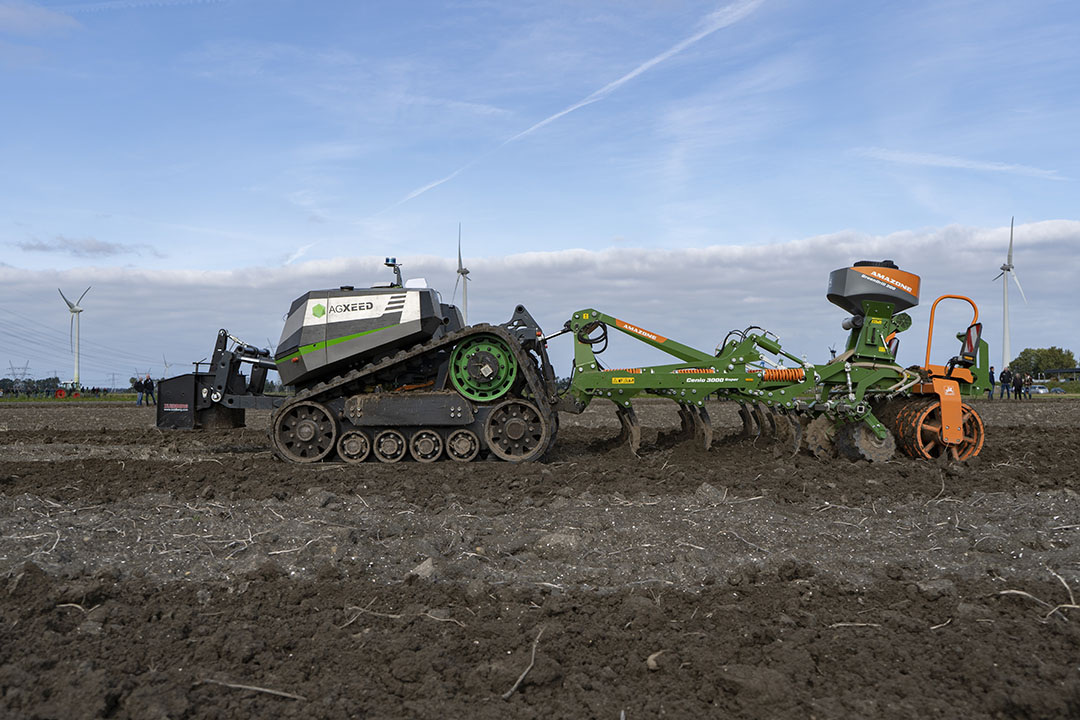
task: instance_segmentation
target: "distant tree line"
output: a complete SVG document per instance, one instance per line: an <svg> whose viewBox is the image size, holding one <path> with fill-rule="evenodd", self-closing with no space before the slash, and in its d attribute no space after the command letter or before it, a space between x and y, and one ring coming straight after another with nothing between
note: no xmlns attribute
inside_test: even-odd
<svg viewBox="0 0 1080 720"><path fill-rule="evenodd" d="M1026 348L1010 363L1009 368L1015 373L1029 374L1033 376L1041 376L1046 370L1077 367L1076 359L1072 351L1054 346L1047 348Z"/></svg>

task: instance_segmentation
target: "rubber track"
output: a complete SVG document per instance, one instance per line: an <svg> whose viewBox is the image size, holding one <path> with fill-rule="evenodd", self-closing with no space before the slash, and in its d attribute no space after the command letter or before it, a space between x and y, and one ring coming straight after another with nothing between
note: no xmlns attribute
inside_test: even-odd
<svg viewBox="0 0 1080 720"><path fill-rule="evenodd" d="M545 391L543 382L532 358L515 337L503 327L486 324L476 324L399 352L376 363L371 363L319 383L299 392L280 406L275 412L271 420L269 431L273 447L279 456L287 461L292 462L277 446L275 427L279 416L295 404L308 401L323 402L339 397L342 393L337 392L368 377L436 350L449 349L469 337L486 334L494 335L503 340L513 353L520 369L525 375L528 387L532 393L532 399L538 407L553 434L555 428L551 393Z"/></svg>

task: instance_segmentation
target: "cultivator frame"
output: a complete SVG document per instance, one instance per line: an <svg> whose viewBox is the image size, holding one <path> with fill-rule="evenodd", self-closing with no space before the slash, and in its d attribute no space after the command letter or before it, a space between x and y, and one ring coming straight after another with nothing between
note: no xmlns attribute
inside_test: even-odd
<svg viewBox="0 0 1080 720"><path fill-rule="evenodd" d="M895 363L899 334L912 326L911 316L901 311L917 304L919 278L886 261L857 263L854 267L835 271L830 278L830 300L852 314L843 324L849 332L846 350L828 363L816 365L783 349L778 337L758 327L730 333L712 355L592 308L575 312L563 329L574 337L574 370L564 409L581 413L597 397L614 402L624 438L636 455L642 439L631 400L638 397L662 397L678 403L683 435L698 438L706 450L712 443L712 431L704 400L711 397L737 402L745 436L775 436L790 443L795 452L802 446L821 458L836 451L853 459L884 461L892 458L898 446L910 456L928 458L944 455L961 461L977 454L983 442L983 426L977 414L960 399L983 393L988 385L988 346L982 341L977 306L965 296L945 295L932 304L927 360L923 367L904 368ZM943 366L929 364L935 306L947 297L963 300L973 306L974 318L966 333L957 336L965 341L962 352ZM614 328L681 361L669 365L606 369L595 356L607 347L607 328Z"/></svg>

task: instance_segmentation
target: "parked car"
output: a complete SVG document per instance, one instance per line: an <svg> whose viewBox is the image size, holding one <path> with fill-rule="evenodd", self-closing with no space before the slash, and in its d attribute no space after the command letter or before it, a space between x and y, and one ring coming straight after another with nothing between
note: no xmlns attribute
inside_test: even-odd
<svg viewBox="0 0 1080 720"><path fill-rule="evenodd" d="M1050 390L1044 385L1031 385L1031 394L1049 394Z"/></svg>
<svg viewBox="0 0 1080 720"><path fill-rule="evenodd" d="M1064 389L1059 387L1056 387L1049 390L1050 394L1066 394L1065 390Z"/></svg>

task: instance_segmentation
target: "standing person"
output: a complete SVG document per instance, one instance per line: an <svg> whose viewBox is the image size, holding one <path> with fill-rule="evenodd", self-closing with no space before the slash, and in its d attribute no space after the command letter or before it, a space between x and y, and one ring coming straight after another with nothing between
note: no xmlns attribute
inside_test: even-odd
<svg viewBox="0 0 1080 720"><path fill-rule="evenodd" d="M143 383L148 405L156 405L156 402L154 394L154 382L148 373L144 379Z"/></svg>
<svg viewBox="0 0 1080 720"><path fill-rule="evenodd" d="M136 378L133 383L133 388L137 394L136 406L141 408L143 399L144 389L143 380Z"/></svg>
<svg viewBox="0 0 1080 720"><path fill-rule="evenodd" d="M1027 399L1031 399L1033 381L1033 377L1029 374L1024 375L1024 394Z"/></svg>
<svg viewBox="0 0 1080 720"><path fill-rule="evenodd" d="M1024 378L1022 373L1016 372L1013 376L1013 399L1017 400L1022 399L1023 392Z"/></svg>
<svg viewBox="0 0 1080 720"><path fill-rule="evenodd" d="M995 384L995 370L994 366L990 366L989 371L989 388L987 392L988 400L992 400L994 392Z"/></svg>
<svg viewBox="0 0 1080 720"><path fill-rule="evenodd" d="M1011 397L1011 386L1013 378L1013 375L1008 366L1006 366L1001 373L999 378L1000 384L999 399L1007 399Z"/></svg>

